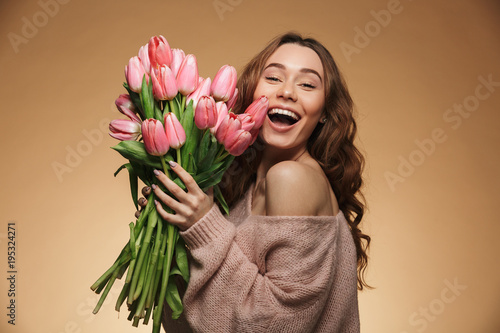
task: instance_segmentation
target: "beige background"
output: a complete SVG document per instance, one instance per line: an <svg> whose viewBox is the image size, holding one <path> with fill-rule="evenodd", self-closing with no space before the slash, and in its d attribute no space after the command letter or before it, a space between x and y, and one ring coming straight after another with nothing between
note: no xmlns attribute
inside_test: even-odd
<svg viewBox="0 0 500 333"><path fill-rule="evenodd" d="M59 333L150 332L151 327L131 328L124 311L118 319L113 304L107 303L96 317L90 313L97 299L88 287L111 263L126 240L134 209L128 193L128 178L124 172L114 179L113 173L124 160L108 147L117 143L105 133L108 121L120 117L112 103L123 90L123 67L151 35L163 34L172 45L197 55L201 75L213 77L220 66L228 63L240 68L275 35L291 29L304 32L325 43L344 72L357 107L360 145L367 157L365 194L369 205L364 228L373 238L368 279L377 289L359 293L362 333L467 332L496 333L500 331L499 227L499 126L500 85L485 87L480 78L500 83L500 4L496 1L426 1L422 0L332 1L239 0L153 1L42 0L10 1L0 3L1 104L2 118L0 125L2 142L0 248L0 332ZM7 325L7 223L15 222L17 233L16 326ZM449 109L465 104L463 116ZM118 286L111 298L116 300Z"/></svg>

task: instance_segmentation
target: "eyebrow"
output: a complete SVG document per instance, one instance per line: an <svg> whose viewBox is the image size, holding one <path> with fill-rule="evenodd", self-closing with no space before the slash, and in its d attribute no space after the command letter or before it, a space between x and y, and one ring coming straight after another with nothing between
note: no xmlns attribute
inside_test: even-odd
<svg viewBox="0 0 500 333"><path fill-rule="evenodd" d="M300 71L302 73L311 73L317 75L320 80L321 83L322 81L322 79L320 75L316 70L308 68L301 68ZM274 67L285 70L286 68L287 67L282 64L278 63L270 63L269 65L264 68L264 70L270 67Z"/></svg>

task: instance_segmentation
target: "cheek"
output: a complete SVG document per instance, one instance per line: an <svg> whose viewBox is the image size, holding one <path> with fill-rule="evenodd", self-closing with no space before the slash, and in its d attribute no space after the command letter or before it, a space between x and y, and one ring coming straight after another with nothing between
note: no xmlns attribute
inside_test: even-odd
<svg viewBox="0 0 500 333"><path fill-rule="evenodd" d="M317 96L316 98L312 98L308 101L307 106L308 112L310 117L318 121L319 121L323 113L324 109L324 98L321 97L323 96Z"/></svg>
<svg viewBox="0 0 500 333"><path fill-rule="evenodd" d="M259 81L254 92L253 98L254 100L262 96L262 95L266 95L267 96L265 92L265 89L263 89L263 84Z"/></svg>

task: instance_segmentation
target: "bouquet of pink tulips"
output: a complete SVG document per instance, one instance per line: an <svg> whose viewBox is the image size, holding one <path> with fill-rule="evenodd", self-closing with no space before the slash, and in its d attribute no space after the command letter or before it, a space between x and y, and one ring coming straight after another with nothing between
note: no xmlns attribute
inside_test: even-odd
<svg viewBox="0 0 500 333"><path fill-rule="evenodd" d="M237 115L231 112L237 97L236 80L236 70L229 65L222 66L213 80L199 78L196 57L191 54L186 55L181 49L171 49L164 36L155 36L139 50L138 56L132 57L125 69L127 94L121 95L116 101L117 109L129 119L112 120L110 124L110 135L121 141L113 148L128 160L115 174L124 168L128 170L133 201L137 209L138 191L138 180L149 186L155 183L154 170L161 169L168 177L176 175L169 172L169 161L175 161L190 173L202 189L214 188L214 196L227 213L228 209L218 185L225 171L236 156L242 154L255 140L265 118L268 105L266 96L255 100L244 113ZM93 312L98 312L116 279L121 279L126 272L125 282L115 307L118 312L126 299L130 313L129 318L135 327L142 320L146 325L153 314L153 332L159 332L163 306L165 302L171 307L174 318L178 318L183 310L182 300L172 277L179 274L187 284L189 280L189 272L186 249L176 227L165 222L156 211L154 204L155 199L153 192L148 198L148 203L135 223L130 223L130 240L124 247L115 262L90 288L97 293L103 293ZM185 188L180 179L172 178L180 187ZM163 185L156 183L164 190Z"/></svg>

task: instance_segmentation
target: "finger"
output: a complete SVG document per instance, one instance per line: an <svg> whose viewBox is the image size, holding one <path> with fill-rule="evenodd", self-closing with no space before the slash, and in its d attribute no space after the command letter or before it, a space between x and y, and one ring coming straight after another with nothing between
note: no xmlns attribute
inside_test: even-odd
<svg viewBox="0 0 500 333"><path fill-rule="evenodd" d="M185 202L189 200L188 197L187 193L169 178L162 172L158 170L154 170L154 173L157 178L166 188L170 193L180 201Z"/></svg>
<svg viewBox="0 0 500 333"><path fill-rule="evenodd" d="M138 203L141 208L141 209L145 207L146 206L148 201L143 197L142 197L138 199Z"/></svg>
<svg viewBox="0 0 500 333"><path fill-rule="evenodd" d="M156 209L159 215L167 222L177 226L182 231L186 230L186 227L182 223L186 221L182 218L182 216L174 214L169 213L165 210L161 204L161 203L156 200L155 199L155 203Z"/></svg>
<svg viewBox="0 0 500 333"><path fill-rule="evenodd" d="M184 169L174 161L169 161L170 166L172 170L176 173L185 185L188 191L189 192L193 193L197 193L202 192L198 185L195 181L193 177Z"/></svg>
<svg viewBox="0 0 500 333"><path fill-rule="evenodd" d="M158 186L153 184L152 187L155 194L157 198L167 206L179 214L182 210L182 204L161 190Z"/></svg>
<svg viewBox="0 0 500 333"><path fill-rule="evenodd" d="M151 188L148 186L144 186L146 187L143 187L141 191L143 196L145 197L149 196L151 192Z"/></svg>

